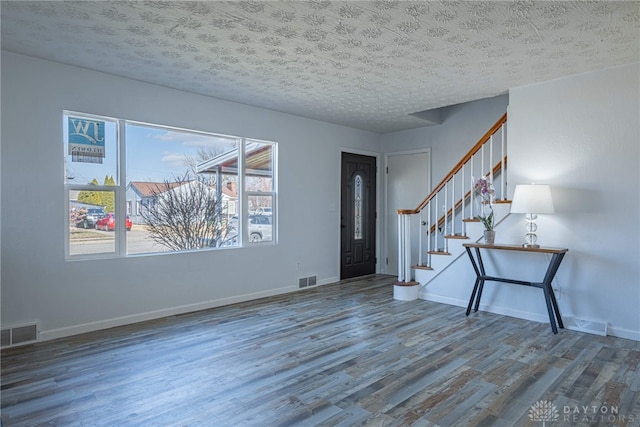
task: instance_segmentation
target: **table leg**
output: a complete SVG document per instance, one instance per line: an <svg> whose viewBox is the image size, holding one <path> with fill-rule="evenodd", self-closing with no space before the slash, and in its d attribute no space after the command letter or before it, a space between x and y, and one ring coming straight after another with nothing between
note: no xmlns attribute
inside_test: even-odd
<svg viewBox="0 0 640 427"><path fill-rule="evenodd" d="M471 308L473 304L480 281L480 278L478 277L475 282L474 286L469 302L466 312L467 317L470 314Z"/></svg>
<svg viewBox="0 0 640 427"><path fill-rule="evenodd" d="M545 289L545 298L548 296L559 327L564 329L564 326L555 295L553 291L552 285L552 281L565 254L561 253L559 254L554 254L552 258L542 283L543 289ZM550 317L554 315L550 310ZM552 327L553 329L553 322Z"/></svg>
<svg viewBox="0 0 640 427"><path fill-rule="evenodd" d="M557 301L553 292L553 288L550 288L550 296L555 313L559 327L564 329L565 328L563 322L559 309Z"/></svg>
<svg viewBox="0 0 640 427"><path fill-rule="evenodd" d="M486 274L481 255L479 248L476 248L476 255L478 262L478 267L480 275L479 277L480 281L476 300L474 308L474 312L478 311L481 298L484 286Z"/></svg>
<svg viewBox="0 0 640 427"><path fill-rule="evenodd" d="M479 286L481 281L480 273L475 260L470 249L471 248L465 248L473 268L476 275L476 279L472 293L469 302L466 312L467 317L469 315Z"/></svg>
<svg viewBox="0 0 640 427"><path fill-rule="evenodd" d="M552 331L557 335L558 331L555 320L554 313L554 308L551 299L550 293L554 292L547 287L548 286L543 285L543 290L546 304Z"/></svg>

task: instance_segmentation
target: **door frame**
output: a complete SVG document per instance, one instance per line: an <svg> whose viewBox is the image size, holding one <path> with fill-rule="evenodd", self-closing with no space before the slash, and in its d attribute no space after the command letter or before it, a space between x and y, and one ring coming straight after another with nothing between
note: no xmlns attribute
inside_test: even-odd
<svg viewBox="0 0 640 427"><path fill-rule="evenodd" d="M382 258L385 262L379 264L384 264L384 268L380 271L387 273L387 265L386 260L389 254L389 241L388 230L391 222L393 221L397 222L397 217L389 218L386 216L389 206L388 194L389 180L388 174L384 173L384 220L382 225L383 229L384 258ZM432 153L430 147L416 149L403 151L384 153L384 171L388 167L389 157L396 156L401 156L415 154L428 154L429 160L429 170L427 187L432 189ZM428 193L420 197L423 197L416 201L414 206L407 206L406 209L411 209L417 206ZM393 260L389 260L389 262L393 262Z"/></svg>
<svg viewBox="0 0 640 427"><path fill-rule="evenodd" d="M377 152L356 149L343 147L340 147L338 158L338 180L337 184L338 188L337 195L336 228L337 243L336 270L336 277L340 278L340 269L341 261L340 257L341 247L341 221L340 215L342 191L341 179L342 173L342 157L343 153L348 153L372 157L376 158L376 210L377 214L375 227L376 229L376 251L375 255L377 259L375 270L377 274L381 272L381 227L382 221L381 206L381 194L382 182L380 162L381 154Z"/></svg>

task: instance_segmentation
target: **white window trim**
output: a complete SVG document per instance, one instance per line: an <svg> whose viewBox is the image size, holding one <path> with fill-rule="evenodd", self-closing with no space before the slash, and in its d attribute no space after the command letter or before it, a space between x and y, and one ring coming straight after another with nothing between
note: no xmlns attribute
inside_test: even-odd
<svg viewBox="0 0 640 427"><path fill-rule="evenodd" d="M66 261L73 261L167 255L216 250L233 249L256 245L277 245L277 196L278 192L277 177L278 142L201 131L164 125L154 124L93 114L64 110L63 117L68 116L114 122L117 127L116 134L118 154L117 171L117 185L113 186L78 184L64 183L65 234L64 239ZM238 214L240 218L239 242L237 246L227 247L215 247L192 250L127 254L125 227L116 227L114 231L114 251L95 253L70 255L70 221L69 208L70 200L69 195L71 191L113 191L115 195L115 215L117 223L124 224L127 215L126 186L127 181L126 170L126 125L142 126L230 139L236 139L238 143L238 160L237 191L241 194L238 198ZM273 151L272 160L272 192L267 192L244 191L245 173L245 149L247 141L271 145ZM248 205L248 196L264 196L272 198L272 240L262 242L250 242L248 236L248 211L243 208ZM140 210L140 201L136 201L136 215ZM63 149L66 157L67 144L63 144ZM67 139L63 134L63 141Z"/></svg>

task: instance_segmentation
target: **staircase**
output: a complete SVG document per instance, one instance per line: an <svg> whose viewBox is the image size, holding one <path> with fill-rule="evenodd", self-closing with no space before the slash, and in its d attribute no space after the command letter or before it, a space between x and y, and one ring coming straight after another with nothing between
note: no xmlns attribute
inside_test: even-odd
<svg viewBox="0 0 640 427"><path fill-rule="evenodd" d="M496 227L509 214L510 202L507 198L506 168L507 164L506 148L506 127L507 117L506 112L451 170L415 209L398 209L398 285L420 284L424 286L444 271L458 258L465 253L464 243L482 241L484 226L476 217L483 207L474 190L475 182L481 177L487 177L493 185L495 192L491 205L494 215Z"/></svg>

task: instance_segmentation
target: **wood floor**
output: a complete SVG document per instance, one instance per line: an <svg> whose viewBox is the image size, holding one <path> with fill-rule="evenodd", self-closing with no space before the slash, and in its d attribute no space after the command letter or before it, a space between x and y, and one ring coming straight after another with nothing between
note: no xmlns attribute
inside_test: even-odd
<svg viewBox="0 0 640 427"><path fill-rule="evenodd" d="M482 312L466 317L464 308L423 301L395 301L391 284L395 277L371 276L280 296L2 351L1 401L3 427L24 426L382 426L640 426L640 342L563 330L555 336L548 325Z"/></svg>

